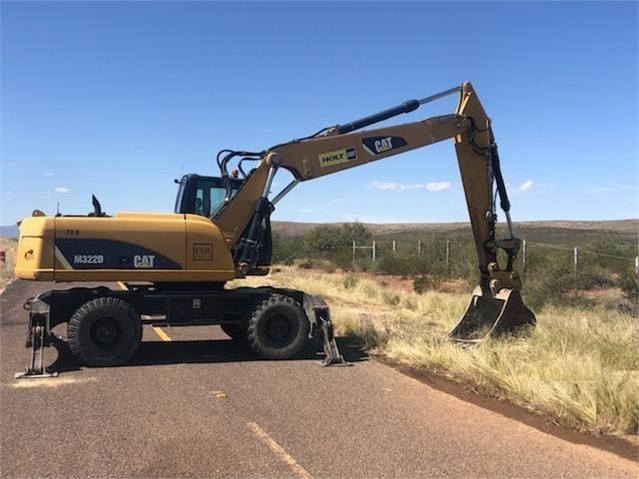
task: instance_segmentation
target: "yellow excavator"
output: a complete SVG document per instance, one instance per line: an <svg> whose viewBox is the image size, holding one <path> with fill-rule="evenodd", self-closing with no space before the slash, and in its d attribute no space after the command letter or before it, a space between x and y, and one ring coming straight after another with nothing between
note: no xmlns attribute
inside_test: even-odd
<svg viewBox="0 0 639 479"><path fill-rule="evenodd" d="M143 323L176 326L218 324L234 340L247 341L258 355L269 360L296 357L309 338L322 338L325 355L324 365L345 362L336 345L328 306L322 298L297 290L268 287L226 288L228 282L251 275L269 274L272 246L270 217L277 202L300 183L453 138L478 257L478 283L466 312L449 336L452 340L470 342L505 333L513 333L536 324L535 315L524 305L520 293L522 281L513 267L521 242L514 235L508 199L491 124L470 82L419 100L412 100L358 120L322 129L311 136L282 143L260 152L223 150L218 154L219 178L189 174L181 177L174 212L163 214L122 212L111 216L104 213L98 200L93 196L93 211L86 216L60 215L48 216L38 210L21 221L15 276L26 280L64 282L122 282L127 289L88 286L46 291L25 303L29 316L27 347L31 348L31 363L20 377L37 377L49 375L43 364L44 348L57 339L51 331L56 326L67 322L67 342L76 359L88 366L111 366L126 363L140 347ZM360 129L417 109L423 104L454 94L460 94L456 112L413 122L369 130ZM505 213L509 235L501 239L496 238L496 197ZM283 169L291 173L293 180L274 197L270 195L276 173Z"/></svg>

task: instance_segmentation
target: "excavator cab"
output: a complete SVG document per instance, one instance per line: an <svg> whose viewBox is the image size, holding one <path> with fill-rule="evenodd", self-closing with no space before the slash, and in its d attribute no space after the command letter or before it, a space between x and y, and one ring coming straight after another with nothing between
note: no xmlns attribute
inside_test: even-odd
<svg viewBox="0 0 639 479"><path fill-rule="evenodd" d="M181 180L174 180L179 186L174 211L176 213L181 213L196 214L210 218L214 217L223 205L230 188L230 196L229 200L233 198L244 182L240 179L205 176L194 174L188 174L183 176Z"/></svg>
<svg viewBox="0 0 639 479"><path fill-rule="evenodd" d="M248 176L243 174L243 178L202 176L197 174L186 174L180 181L175 180L179 185L174 212L182 214L194 214L206 217L213 221L224 206L230 203L244 184ZM231 250L235 265L239 266L249 260L253 266L254 274L261 275L266 273L270 264L272 253L272 233L270 221L270 214L273 208L267 200L268 206L255 224L249 224L245 229L237 242Z"/></svg>

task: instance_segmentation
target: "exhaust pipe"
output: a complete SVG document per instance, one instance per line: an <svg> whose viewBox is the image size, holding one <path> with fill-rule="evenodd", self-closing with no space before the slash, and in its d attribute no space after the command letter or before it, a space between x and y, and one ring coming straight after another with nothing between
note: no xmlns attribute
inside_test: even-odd
<svg viewBox="0 0 639 479"><path fill-rule="evenodd" d="M490 337L495 337L503 335L514 335L522 332L536 325L536 318L533 312L525 306L518 290L514 289L503 288L495 295L491 296L483 291L481 287L477 286L474 291L469 305L461 320L448 336L455 341L469 343L479 343Z"/></svg>

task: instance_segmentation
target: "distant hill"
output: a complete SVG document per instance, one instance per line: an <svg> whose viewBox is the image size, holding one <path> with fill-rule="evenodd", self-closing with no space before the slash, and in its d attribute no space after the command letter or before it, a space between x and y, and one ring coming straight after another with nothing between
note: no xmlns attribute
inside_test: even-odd
<svg viewBox="0 0 639 479"><path fill-rule="evenodd" d="M590 221L566 221L562 220L548 221L516 222L515 227L519 230L529 231L550 229L555 230L585 230L591 232L610 232L629 237L639 237L639 219L626 219L624 220ZM374 224L362 223L375 236L385 236L393 234L420 233L437 233L456 232L470 229L470 222L458 222L454 223L416 223ZM304 235L313 228L326 223L304 223L273 221L272 226L274 231L284 236ZM500 226L505 227L506 222L500 221ZM338 225L343 223L332 223Z"/></svg>
<svg viewBox="0 0 639 479"><path fill-rule="evenodd" d="M520 222L514 223L520 236L527 233L536 236L543 236L544 231L552 230L556 233L563 230L567 233L581 231L604 233L609 232L630 239L639 237L639 219L627 219L625 220L591 221L566 221L560 220L552 221ZM457 222L453 223L407 223L385 224L373 224L363 223L374 236L382 236L427 233L440 233L469 231L471 225L467 222ZM308 223L272 221L273 231L283 236L292 236L303 235L315 227L327 223ZM16 225L0 226L0 236L7 237L18 237L20 231ZM500 227L505 227L505 223L500 221ZM332 223L338 225L343 223Z"/></svg>
<svg viewBox="0 0 639 479"><path fill-rule="evenodd" d="M5 237L12 237L17 238L19 235L19 229L17 225L11 225L9 226L0 226L0 236Z"/></svg>

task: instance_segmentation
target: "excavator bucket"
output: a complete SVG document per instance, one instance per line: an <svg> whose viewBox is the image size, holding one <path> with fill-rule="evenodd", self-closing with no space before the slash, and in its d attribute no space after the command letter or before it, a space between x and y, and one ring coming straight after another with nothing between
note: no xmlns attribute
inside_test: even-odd
<svg viewBox="0 0 639 479"><path fill-rule="evenodd" d="M469 305L461 320L449 335L450 339L462 342L480 342L487 338L507 334L515 334L520 331L536 324L536 318L532 311L525 306L519 292L513 289L503 288L492 298L483 293L481 287L477 286L474 291Z"/></svg>

